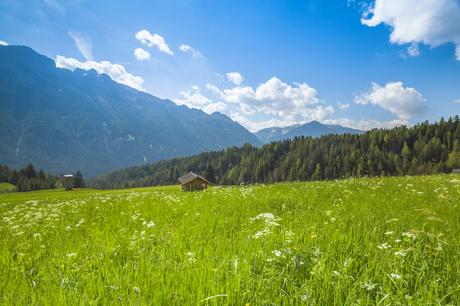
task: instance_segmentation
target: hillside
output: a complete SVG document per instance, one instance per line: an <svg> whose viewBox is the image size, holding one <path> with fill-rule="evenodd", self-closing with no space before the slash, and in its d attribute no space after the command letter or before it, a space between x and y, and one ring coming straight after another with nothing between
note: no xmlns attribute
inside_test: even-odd
<svg viewBox="0 0 460 306"><path fill-rule="evenodd" d="M199 110L188 108L114 82L108 75L78 69L74 71L56 68L54 61L37 53L28 47L16 46L0 46L0 163L19 168L30 162L39 167L53 173L74 172L80 169L85 176L91 176L122 167L141 164L167 158L196 154L201 152L250 143L254 145L260 144L259 140L243 127L226 116L218 113L209 115Z"/></svg>
<svg viewBox="0 0 460 306"><path fill-rule="evenodd" d="M215 183L226 185L246 183L267 183L289 181L331 179L356 176L378 176L414 174L424 174L448 172L453 168L460 168L460 121L457 117L431 124L425 122L412 127L398 127L390 130L380 129L373 130L360 135L328 135L317 138L303 137L271 143L258 148L247 145L239 148L235 147L220 151L204 153L191 157L161 161L148 165L122 169L97 177L91 184L97 188L124 188L128 187L175 184L178 177L190 171L209 177L215 177Z"/></svg>
<svg viewBox="0 0 460 306"><path fill-rule="evenodd" d="M85 190L65 192L58 191L0 194L0 290L1 304L10 305L38 304L79 305L95 301L100 305L111 305L115 302L125 305L374 305L381 301L389 305L457 305L460 300L459 238L460 234L460 178L455 175L343 180L324 182L293 183L225 188L211 188L204 192L181 192L179 186L107 191Z"/></svg>
<svg viewBox="0 0 460 306"><path fill-rule="evenodd" d="M364 133L364 131L341 126L339 125L331 125L323 124L317 121L313 121L303 124L299 124L282 128L278 127L265 128L255 133L261 142L265 143L269 143L273 141L277 141L281 140L290 139L301 136L309 137L318 137L330 134L360 134Z"/></svg>

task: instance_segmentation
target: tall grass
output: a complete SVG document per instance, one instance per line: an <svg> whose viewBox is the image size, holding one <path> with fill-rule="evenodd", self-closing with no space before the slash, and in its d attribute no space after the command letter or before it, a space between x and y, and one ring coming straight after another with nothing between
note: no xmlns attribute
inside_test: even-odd
<svg viewBox="0 0 460 306"><path fill-rule="evenodd" d="M82 190L72 191L45 191L20 194L0 194L0 304L73 304L230 305L361 304L460 304L460 177L451 175L436 176L364 179L224 188L214 187L204 192L182 193L178 186L109 191Z"/></svg>

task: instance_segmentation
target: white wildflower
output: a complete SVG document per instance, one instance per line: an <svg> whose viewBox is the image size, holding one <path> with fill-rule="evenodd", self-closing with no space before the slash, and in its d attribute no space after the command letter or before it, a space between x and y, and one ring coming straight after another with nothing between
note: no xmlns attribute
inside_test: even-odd
<svg viewBox="0 0 460 306"><path fill-rule="evenodd" d="M280 257L282 254L282 252L278 250L273 250L272 252L276 257Z"/></svg>
<svg viewBox="0 0 460 306"><path fill-rule="evenodd" d="M155 226L155 223L153 221L149 221L151 222L147 223L146 227L147 225L147 228L151 228Z"/></svg>
<svg viewBox="0 0 460 306"><path fill-rule="evenodd" d="M416 239L416 235L413 233L409 232L405 232L401 234L403 235L402 236L409 238L412 238L410 239L414 240Z"/></svg>
<svg viewBox="0 0 460 306"><path fill-rule="evenodd" d="M77 253L69 253L68 252L67 257L72 258L72 257L76 257Z"/></svg>
<svg viewBox="0 0 460 306"><path fill-rule="evenodd" d="M394 273L392 273L390 274L391 278L396 279L401 279L401 275Z"/></svg>
<svg viewBox="0 0 460 306"><path fill-rule="evenodd" d="M385 249L392 248L390 247L392 246L387 243L383 243L379 245L378 248L381 249Z"/></svg>
<svg viewBox="0 0 460 306"><path fill-rule="evenodd" d="M391 231L388 231L383 234L387 235L391 235L395 232Z"/></svg>
<svg viewBox="0 0 460 306"><path fill-rule="evenodd" d="M395 256L404 257L406 256L406 251L402 250L398 251L397 250L394 254Z"/></svg>

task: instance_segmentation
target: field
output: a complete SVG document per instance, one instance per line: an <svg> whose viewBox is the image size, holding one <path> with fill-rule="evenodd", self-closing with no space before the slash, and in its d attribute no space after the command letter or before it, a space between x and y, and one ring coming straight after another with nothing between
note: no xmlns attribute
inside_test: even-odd
<svg viewBox="0 0 460 306"><path fill-rule="evenodd" d="M84 190L0 194L0 304L72 304L231 305L285 305L308 304L317 305L368 304L460 304L460 176L440 175L434 176L342 180L338 181L294 183L226 188L213 187L204 192L182 193L177 186L109 191Z"/></svg>

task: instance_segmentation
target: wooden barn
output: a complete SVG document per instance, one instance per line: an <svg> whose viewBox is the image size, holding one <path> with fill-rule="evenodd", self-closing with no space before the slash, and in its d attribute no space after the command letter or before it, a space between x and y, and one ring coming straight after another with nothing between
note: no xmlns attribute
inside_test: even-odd
<svg viewBox="0 0 460 306"><path fill-rule="evenodd" d="M182 190L185 191L195 191L207 189L208 184L210 184L208 180L207 180L203 177L192 172L189 172L189 173L183 176L178 179L182 186Z"/></svg>

